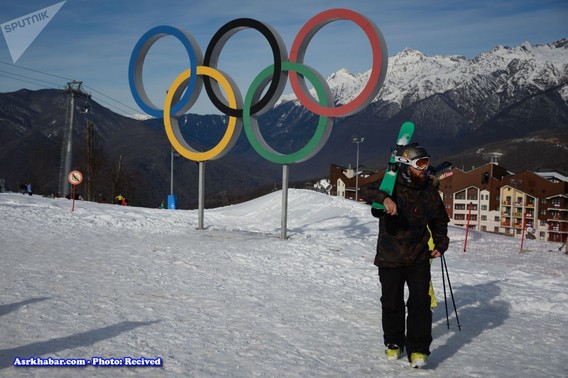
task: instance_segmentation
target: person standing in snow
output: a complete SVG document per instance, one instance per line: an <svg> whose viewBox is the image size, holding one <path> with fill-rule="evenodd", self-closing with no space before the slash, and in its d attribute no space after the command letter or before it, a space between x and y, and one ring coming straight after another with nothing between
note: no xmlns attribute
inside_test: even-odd
<svg viewBox="0 0 568 378"><path fill-rule="evenodd" d="M397 152L396 160L399 170L392 196L376 187L369 187L361 195L369 203L376 202L384 205L386 214L380 219L376 255L374 263L378 268L381 287L382 325L384 336L385 352L388 359L397 360L405 349L412 367L420 367L425 364L430 354L430 347L432 340L432 315L430 307L431 302L429 287L431 278L430 269L430 259L440 257L448 248L447 226L449 219L437 189L431 184L428 170L430 157L423 147L414 143L401 147ZM409 294L407 303L408 313L407 319L404 300L404 284L408 286ZM431 235L434 243L434 249L430 250L428 243Z"/></svg>
<svg viewBox="0 0 568 378"><path fill-rule="evenodd" d="M27 193L28 195L32 196L33 192L32 184L30 183L28 183L26 187L27 189Z"/></svg>
<svg viewBox="0 0 568 378"><path fill-rule="evenodd" d="M115 197L115 203L120 205L124 205L124 203L125 197L121 194L120 194Z"/></svg>

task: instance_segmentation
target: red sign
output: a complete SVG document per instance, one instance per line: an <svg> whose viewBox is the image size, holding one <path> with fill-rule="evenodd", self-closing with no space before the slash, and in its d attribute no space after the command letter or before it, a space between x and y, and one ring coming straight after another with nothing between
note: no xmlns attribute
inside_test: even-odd
<svg viewBox="0 0 568 378"><path fill-rule="evenodd" d="M82 182L83 178L83 176L81 172L74 170L75 171L71 171L68 175L68 180L70 184L74 185L78 185Z"/></svg>

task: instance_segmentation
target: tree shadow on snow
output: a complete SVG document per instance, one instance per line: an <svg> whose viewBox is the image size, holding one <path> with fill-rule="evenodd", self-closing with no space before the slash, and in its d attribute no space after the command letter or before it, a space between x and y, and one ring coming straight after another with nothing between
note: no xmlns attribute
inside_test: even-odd
<svg viewBox="0 0 568 378"><path fill-rule="evenodd" d="M472 342L482 333L501 326L509 316L511 306L507 301L499 300L501 289L495 281L472 286L464 285L454 289L454 296L461 329L460 332L448 286L446 291L447 299L445 304L439 292L435 292L438 298L438 306L435 310L433 318L434 325L432 334L435 340L449 332L453 334L446 340L445 344L437 346L433 351L428 364L430 368L434 369L443 361L452 357L461 347ZM450 329L448 327L446 317L446 303L448 309Z"/></svg>
<svg viewBox="0 0 568 378"><path fill-rule="evenodd" d="M19 302L10 304L0 305L0 316L6 315L7 314L11 312L17 311L19 308L29 304L31 304L43 301L50 299L49 297L39 297L37 298L33 298L29 299Z"/></svg>
<svg viewBox="0 0 568 378"><path fill-rule="evenodd" d="M154 321L138 322L126 321L109 326L96 329L64 337L52 339L47 341L37 342L15 348L0 350L0 369L4 369L13 365L13 363L16 357L23 358L46 356L52 355L57 352L68 349L73 349L78 347L91 345L102 340L109 339L142 326L147 326L159 322L159 320Z"/></svg>

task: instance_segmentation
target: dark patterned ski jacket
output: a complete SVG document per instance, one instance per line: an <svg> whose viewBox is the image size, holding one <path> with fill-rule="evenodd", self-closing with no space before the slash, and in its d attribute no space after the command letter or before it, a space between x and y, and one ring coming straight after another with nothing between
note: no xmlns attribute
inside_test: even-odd
<svg viewBox="0 0 568 378"><path fill-rule="evenodd" d="M431 257L428 244L431 232L435 247L439 252L443 253L448 249L449 239L447 235L447 226L449 219L437 189L427 182L419 186L407 182L398 175L396 184L391 198L397 203L397 216L385 215L379 220L379 232L377 246L377 251L374 264L382 268L393 268L411 265L425 260ZM378 189L378 182L376 186L369 186L361 195L368 203L377 202L382 204L388 194Z"/></svg>

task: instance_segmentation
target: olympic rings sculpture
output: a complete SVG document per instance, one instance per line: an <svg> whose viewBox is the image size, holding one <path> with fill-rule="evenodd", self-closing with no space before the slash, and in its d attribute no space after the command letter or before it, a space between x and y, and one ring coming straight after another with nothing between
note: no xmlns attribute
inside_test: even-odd
<svg viewBox="0 0 568 378"><path fill-rule="evenodd" d="M293 42L289 57L284 43L277 31L265 23L249 18L235 19L222 26L211 39L204 56L194 38L189 33L170 26L159 26L151 29L142 36L133 49L129 64L129 85L135 101L144 112L156 118L163 117L167 136L174 149L187 159L199 162L217 159L229 152L236 142L244 126L245 132L251 146L265 159L278 164L290 164L305 161L318 153L328 140L333 124L333 118L355 114L364 108L375 98L383 84L386 76L388 55L385 41L379 28L371 21L359 13L345 9L331 9L322 12L311 18L300 30ZM318 31L326 25L337 20L349 20L358 25L365 33L371 45L372 53L372 67L368 83L354 100L346 104L335 107L330 88L318 72L303 63L306 50L311 40ZM259 129L257 118L273 107L284 91L288 76L293 90L299 102L307 109L319 116L317 128L309 142L298 151L284 155L270 147L263 137ZM228 40L242 29L253 29L261 33L270 44L274 62L258 74L247 91L244 101L238 87L229 75L217 69L220 52ZM144 61L149 50L160 38L172 35L183 44L189 59L189 68L181 73L170 86L162 109L152 103L144 88L142 77ZM228 117L227 129L218 144L206 151L198 151L189 145L182 135L177 118L187 112L195 103L204 85L209 98L216 108ZM317 101L312 97L304 79L311 83L317 95Z"/></svg>

